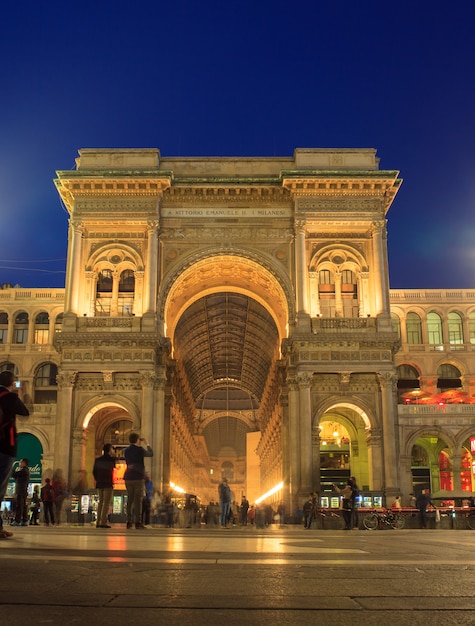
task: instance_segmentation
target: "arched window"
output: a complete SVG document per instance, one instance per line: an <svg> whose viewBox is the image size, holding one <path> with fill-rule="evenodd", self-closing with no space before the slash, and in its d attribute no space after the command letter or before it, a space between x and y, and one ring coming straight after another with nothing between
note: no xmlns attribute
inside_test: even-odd
<svg viewBox="0 0 475 626"><path fill-rule="evenodd" d="M437 313L433 312L429 312L427 315L427 325L428 339L430 346L434 349L443 349L443 343L442 324L441 317Z"/></svg>
<svg viewBox="0 0 475 626"><path fill-rule="evenodd" d="M462 387L461 374L458 368L451 364L443 364L437 369L438 380L437 385L441 392L445 391L449 389L458 389Z"/></svg>
<svg viewBox="0 0 475 626"><path fill-rule="evenodd" d="M412 312L408 312L406 319L406 326L407 338L408 344L412 344L414 345L418 344L422 344L422 331L421 320L418 314Z"/></svg>
<svg viewBox="0 0 475 626"><path fill-rule="evenodd" d="M0 371L12 371L17 379L19 376L19 372L18 368L14 363L10 362L4 362L0 364Z"/></svg>
<svg viewBox="0 0 475 626"><path fill-rule="evenodd" d="M8 314L5 312L0 312L0 343L3 344L7 343L8 331Z"/></svg>
<svg viewBox="0 0 475 626"><path fill-rule="evenodd" d="M47 312L42 312L37 315L35 319L34 336L34 344L49 344L49 316Z"/></svg>
<svg viewBox="0 0 475 626"><path fill-rule="evenodd" d="M341 286L342 308L344 317L358 317L359 312L357 286L355 277L353 271L346 269L341 271Z"/></svg>
<svg viewBox="0 0 475 626"><path fill-rule="evenodd" d="M21 312L16 315L14 326L14 344L26 344L28 340L28 328L29 318L27 312Z"/></svg>
<svg viewBox="0 0 475 626"><path fill-rule="evenodd" d="M455 312L450 312L448 315L448 321L449 341L451 350L459 349L463 349L463 342L464 344L463 335L463 330L462 319L459 313Z"/></svg>
<svg viewBox="0 0 475 626"><path fill-rule="evenodd" d="M128 292L126 293L134 292L135 286L135 276L133 270L125 270L120 274L119 287L119 292L121 293Z"/></svg>
<svg viewBox="0 0 475 626"><path fill-rule="evenodd" d="M475 312L471 312L468 316L469 337L470 342L472 345L475 344Z"/></svg>
<svg viewBox="0 0 475 626"><path fill-rule="evenodd" d="M391 313L391 320L392 328L393 332L397 333L398 338L401 339L401 326L400 319L398 315L394 313Z"/></svg>
<svg viewBox="0 0 475 626"><path fill-rule="evenodd" d="M319 299L321 315L328 318L335 317L335 278L330 270L325 269L319 271Z"/></svg>
<svg viewBox="0 0 475 626"><path fill-rule="evenodd" d="M49 404L56 403L57 399L57 383L56 379L58 371L57 366L53 363L45 363L39 367L36 373L34 381L34 402L38 404Z"/></svg>
<svg viewBox="0 0 475 626"><path fill-rule="evenodd" d="M118 301L118 314L121 315L129 316L133 314L134 293L135 285L135 276L133 270L124 270L120 275Z"/></svg>
<svg viewBox="0 0 475 626"><path fill-rule="evenodd" d="M99 272L97 282L97 292L108 293L112 292L113 284L113 279L112 270L106 269Z"/></svg>

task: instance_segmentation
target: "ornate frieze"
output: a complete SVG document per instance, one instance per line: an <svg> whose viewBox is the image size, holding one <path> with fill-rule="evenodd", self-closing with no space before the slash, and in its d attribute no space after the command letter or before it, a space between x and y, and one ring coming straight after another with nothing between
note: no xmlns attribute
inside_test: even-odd
<svg viewBox="0 0 475 626"><path fill-rule="evenodd" d="M382 210L382 203L380 198L354 198L346 197L343 201L341 197L328 199L319 197L311 199L298 199L298 212L312 211L316 211L320 213L361 212L369 212L373 213Z"/></svg>
<svg viewBox="0 0 475 626"><path fill-rule="evenodd" d="M172 187L164 193L163 198L162 215L166 215L167 209L177 205L186 204L204 205L223 204L235 206L242 204L245 210L251 204L266 205L264 204L291 206L292 201L289 192L281 187L257 186L236 186L208 183L208 185L198 187L190 185L186 187Z"/></svg>
<svg viewBox="0 0 475 626"><path fill-rule="evenodd" d="M234 226L229 225L223 226L216 223L208 226L169 228L163 228L160 233L160 239L176 241L184 240L215 241L230 240L257 241L276 240L287 242L293 238L293 234L292 229L284 227L280 228L257 228Z"/></svg>

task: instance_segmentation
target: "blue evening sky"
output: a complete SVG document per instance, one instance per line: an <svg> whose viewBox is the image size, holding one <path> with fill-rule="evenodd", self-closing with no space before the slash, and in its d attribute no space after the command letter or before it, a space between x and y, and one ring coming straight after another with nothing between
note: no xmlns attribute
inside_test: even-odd
<svg viewBox="0 0 475 626"><path fill-rule="evenodd" d="M78 3L27 1L3 6L0 39L0 282L30 287L63 287L68 218L52 183L56 170L72 169L79 147L157 147L163 156L288 156L298 147L376 147L382 169L398 169L404 182L387 217L391 288L475 288L475 156L474 3L466 0L448 5L421 0L400 2L295 0L161 1L84 0Z"/></svg>

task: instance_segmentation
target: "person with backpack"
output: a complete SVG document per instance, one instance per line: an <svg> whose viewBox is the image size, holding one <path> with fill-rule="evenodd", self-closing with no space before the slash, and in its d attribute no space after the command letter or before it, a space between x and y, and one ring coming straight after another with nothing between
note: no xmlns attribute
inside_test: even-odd
<svg viewBox="0 0 475 626"><path fill-rule="evenodd" d="M29 412L27 408L14 391L15 377L13 372L6 370L0 373L0 509L5 495L12 470L13 465L17 455L17 444L18 438L16 426L16 415L29 416ZM4 529L2 516L0 514L0 539L11 537L14 534Z"/></svg>

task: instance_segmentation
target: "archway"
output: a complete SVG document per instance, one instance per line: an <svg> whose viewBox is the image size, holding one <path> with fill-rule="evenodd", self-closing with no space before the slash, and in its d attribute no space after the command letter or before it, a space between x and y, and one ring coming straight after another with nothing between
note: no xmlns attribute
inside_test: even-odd
<svg viewBox="0 0 475 626"><path fill-rule="evenodd" d="M321 491L332 491L332 484L341 484L353 476L361 490L367 491L374 489L371 462L367 440L370 427L370 421L366 412L360 408L350 403L339 403L332 406L325 411L319 421L318 429L320 478L320 485Z"/></svg>

